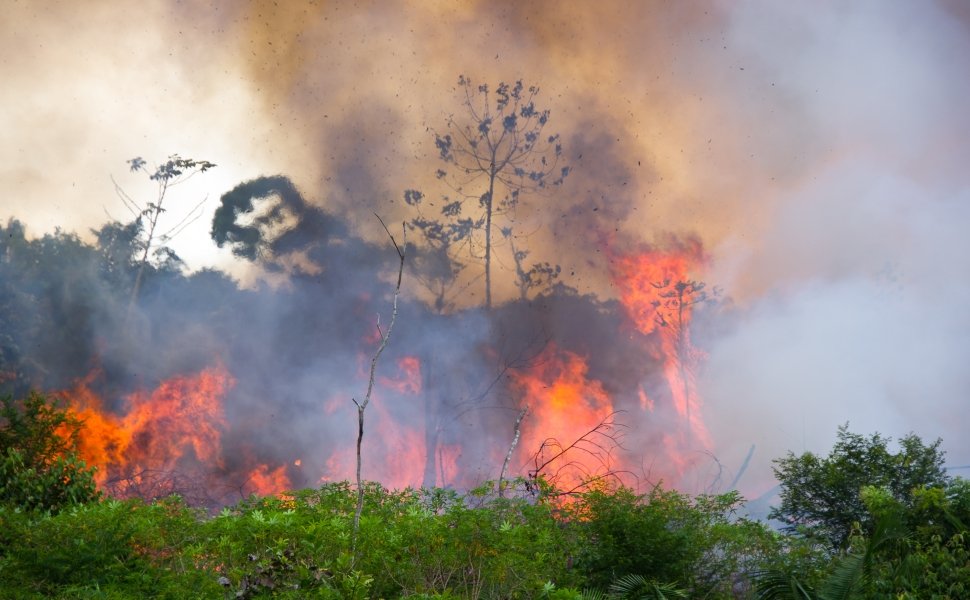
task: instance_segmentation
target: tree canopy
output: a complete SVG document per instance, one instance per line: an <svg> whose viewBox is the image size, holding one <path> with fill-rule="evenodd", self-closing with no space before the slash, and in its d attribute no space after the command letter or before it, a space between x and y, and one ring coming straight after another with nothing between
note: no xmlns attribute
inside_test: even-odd
<svg viewBox="0 0 970 600"><path fill-rule="evenodd" d="M915 434L906 435L899 440L899 449L894 453L890 448L891 439L875 433L868 437L850 432L847 423L838 429L837 442L827 457L808 452L798 455L791 453L775 461L774 473L781 485L781 503L770 512L769 517L781 521L786 531L800 531L825 540L835 549L845 548L855 524L859 523L868 532L872 531L874 522L862 498L862 488L869 486L887 490L892 497L907 506L912 506L913 491L925 488L945 488L950 480L943 465L945 456L939 439L927 445Z"/></svg>
<svg viewBox="0 0 970 600"><path fill-rule="evenodd" d="M562 164L563 148L560 135L545 132L550 118L550 110L536 107L539 86L526 86L521 79L512 83L501 82L493 88L486 84L474 85L471 79L463 75L458 80L463 109L459 115L447 117L445 131L434 133L435 144L443 165L435 174L447 187L436 217L420 215L411 220L411 227L420 231L432 249L449 254L451 260L460 260L454 252L463 246L475 260L480 259L484 266L484 291L486 309L492 306L492 272L495 220L503 215L506 221L499 231L509 244L521 294L558 276L559 268L548 263L539 263L527 268L522 265L529 251L514 246L513 215L523 194L561 186L571 169ZM404 195L405 203L420 209L425 195L419 190L407 190Z"/></svg>

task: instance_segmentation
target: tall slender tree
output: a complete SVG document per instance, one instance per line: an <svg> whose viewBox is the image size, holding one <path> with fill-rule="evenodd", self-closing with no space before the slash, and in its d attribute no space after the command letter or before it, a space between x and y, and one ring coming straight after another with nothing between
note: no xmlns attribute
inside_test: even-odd
<svg viewBox="0 0 970 600"><path fill-rule="evenodd" d="M153 171L149 171L146 160L138 156L127 161L132 172L144 171L157 185L155 200L143 204L134 200L116 183L116 192L131 212L142 230L137 243L140 254L136 274L128 306L129 314L137 299L149 259L153 252L158 254L164 259L172 259L172 252L163 246L200 216L202 201L184 214L181 220L165 231L158 231L161 217L165 211L164 202L170 188L184 182L198 173L203 173L216 165L208 161L183 158L176 154L169 157L167 161L155 167Z"/></svg>
<svg viewBox="0 0 970 600"><path fill-rule="evenodd" d="M410 224L427 236L447 235L451 246L457 248L463 243L473 257L483 261L485 305L489 309L492 304L492 266L494 255L494 229L500 217L509 222L523 195L561 185L571 169L560 164L563 150L559 134L545 133L551 111L537 108L535 100L539 93L538 86L527 86L520 80L512 84L501 82L493 89L484 84L475 86L469 78L460 75L458 82L463 109L459 116L448 116L444 132L434 132L435 143L444 166L436 171L436 177L447 184L450 193L444 195L439 218L431 219L420 216ZM412 190L405 194L405 201L411 206L420 206L425 195Z"/></svg>

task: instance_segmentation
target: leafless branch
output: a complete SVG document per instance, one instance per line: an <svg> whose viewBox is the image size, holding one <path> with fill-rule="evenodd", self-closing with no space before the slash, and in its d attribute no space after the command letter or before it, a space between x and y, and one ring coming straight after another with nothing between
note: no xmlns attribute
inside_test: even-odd
<svg viewBox="0 0 970 600"><path fill-rule="evenodd" d="M514 433L512 441L506 454L497 484L498 496L502 497L504 493L503 486L504 477L513 453L518 444L520 438L522 421L528 412L529 408L527 405L520 412L514 423L513 429Z"/></svg>
<svg viewBox="0 0 970 600"><path fill-rule="evenodd" d="M626 426L615 421L615 416L623 411L614 411L567 446L555 438L546 438L533 456L534 467L528 474L536 492L540 490L539 479L543 479L556 490L545 496L565 496L572 495L598 481L609 479L622 480L623 474L635 478L632 472L617 470L612 467L612 453L618 448L622 448L622 432L617 430ZM580 474L579 482L571 488L566 490L555 489L566 473L570 471ZM592 458L596 468L589 468L586 462L567 458L577 453Z"/></svg>
<svg viewBox="0 0 970 600"><path fill-rule="evenodd" d="M397 282L393 293L392 312L386 333L381 333L381 341L371 360L367 389L363 400L359 402L353 399L358 411L358 433L356 445L356 467L357 501L353 522L352 537L352 548L356 556L356 543L361 515L363 509L364 489L362 478L362 443L364 431L364 413L371 399L375 380L377 363L388 343L398 314L398 303L399 299L406 252L406 225L402 223L402 245L399 245L380 216L375 215L381 223L391 240L399 259Z"/></svg>

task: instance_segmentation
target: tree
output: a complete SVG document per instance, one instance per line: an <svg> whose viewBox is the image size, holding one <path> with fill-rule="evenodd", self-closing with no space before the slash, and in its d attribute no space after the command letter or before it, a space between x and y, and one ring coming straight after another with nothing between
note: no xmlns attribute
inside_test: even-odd
<svg viewBox="0 0 970 600"><path fill-rule="evenodd" d="M548 262L534 263L527 271L524 266L524 262L531 251L516 247L513 232L509 226L501 229L502 236L508 239L515 267L516 282L521 300L527 300L529 292L533 290L547 290L553 286L562 271L560 265L553 265Z"/></svg>
<svg viewBox="0 0 970 600"><path fill-rule="evenodd" d="M356 537L359 531L361 517L364 501L364 487L362 477L362 445L364 430L364 417L365 411L371 399L374 386L377 363L388 343L398 315L398 305L405 262L407 242L406 237L406 228L404 228L402 242L400 246L381 219L382 224L391 240L399 259L397 279L393 294L391 318L386 331L381 330L378 321L378 332L380 336L380 343L371 360L368 383L365 396L361 401L353 399L358 411L358 433L356 443L356 468L357 500L353 522L353 543L356 550Z"/></svg>
<svg viewBox="0 0 970 600"><path fill-rule="evenodd" d="M428 240L450 248L465 245L473 257L482 259L484 265L485 307L490 309L492 302L493 226L497 218L514 212L523 194L561 185L571 169L559 165L563 150L559 135L548 135L544 133L551 111L537 109L534 103L540 89L536 86L525 87L521 79L512 84L502 82L493 91L485 84L474 86L469 78L460 75L458 84L462 91L465 113L462 118L447 117L445 134L435 132L435 144L447 169L437 169L436 178L446 182L454 195L444 195L439 219L415 218L411 223L412 228L419 229ZM415 189L405 192L405 203L417 207L421 205L424 195ZM470 210L465 206L469 200L477 201L477 207Z"/></svg>
<svg viewBox="0 0 970 600"><path fill-rule="evenodd" d="M691 391L691 367L695 364L688 331L691 306L705 302L709 299L705 283L692 280L681 280L674 282L667 280L651 283L660 292L655 319L658 326L669 328L674 332L675 345L674 352L677 362L680 382L682 389L685 418L689 444L692 425L691 409L693 402ZM719 295L719 291L715 289L714 296Z"/></svg>
<svg viewBox="0 0 970 600"><path fill-rule="evenodd" d="M962 479L956 477L944 488L920 488L913 491L911 507L904 505L886 488L863 486L860 495L873 524L871 533L864 533L860 526L855 526L845 551L829 556L828 563L814 564L802 560L753 573L759 600L827 600L857 598L948 598L965 597L970 585L970 561L966 538L967 528L960 518L962 502L970 489ZM789 557L796 553L786 552Z"/></svg>
<svg viewBox="0 0 970 600"><path fill-rule="evenodd" d="M904 506L912 507L913 491L925 488L945 488L950 482L943 465L945 453L940 449L941 439L926 446L919 437L912 433L899 440L899 452L893 453L887 447L892 440L877 433L867 437L849 432L847 424L838 428L837 441L827 458L808 452L798 456L790 452L786 457L775 460L774 472L781 485L781 504L770 511L769 517L781 521L788 532L800 531L824 540L835 550L846 548L855 524L859 524L866 534L874 532L874 521L862 498L862 489L866 486L882 488Z"/></svg>
<svg viewBox="0 0 970 600"><path fill-rule="evenodd" d="M183 158L176 154L150 172L146 167L147 163L142 157L136 157L127 161L132 172L141 171L149 175L149 179L157 183L157 191L155 200L142 205L135 201L116 184L116 192L135 217L143 232L138 244L141 254L128 308L129 313L137 299L146 266L153 251L164 261L172 261L175 253L163 246L159 247L156 242L166 243L181 232L185 227L200 216L200 209L203 201L199 203L171 228L163 233L156 233L160 218L166 210L163 205L167 193L170 188L187 180L198 173L203 173L216 165L208 161Z"/></svg>

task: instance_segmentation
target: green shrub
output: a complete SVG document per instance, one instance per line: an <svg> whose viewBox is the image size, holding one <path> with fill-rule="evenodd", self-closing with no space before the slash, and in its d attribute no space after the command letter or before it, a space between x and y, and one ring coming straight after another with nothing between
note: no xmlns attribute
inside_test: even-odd
<svg viewBox="0 0 970 600"><path fill-rule="evenodd" d="M640 495L625 487L616 490L598 489L583 494L569 509L573 512L572 523L580 532L581 548L575 566L581 575L584 586L606 591L617 581L632 577L648 582L657 589L688 589L693 597L730 598L747 591L749 573L762 567L780 548L775 537L764 525L737 517L734 513L744 500L737 493L692 498L685 494L656 487L648 494Z"/></svg>
<svg viewBox="0 0 970 600"><path fill-rule="evenodd" d="M0 589L15 590L27 597L32 594L48 597L188 598L217 597L221 592L215 576L199 570L182 555L200 529L193 512L170 500L149 507L138 501L106 500L68 508L55 515L18 513L9 509L0 512L0 522L10 529L11 534L0 562Z"/></svg>
<svg viewBox="0 0 970 600"><path fill-rule="evenodd" d="M32 391L22 402L16 402L10 397L0 398L0 503L22 509L56 512L65 507L91 501L99 497L92 471L76 454L78 434L82 424L48 398Z"/></svg>

